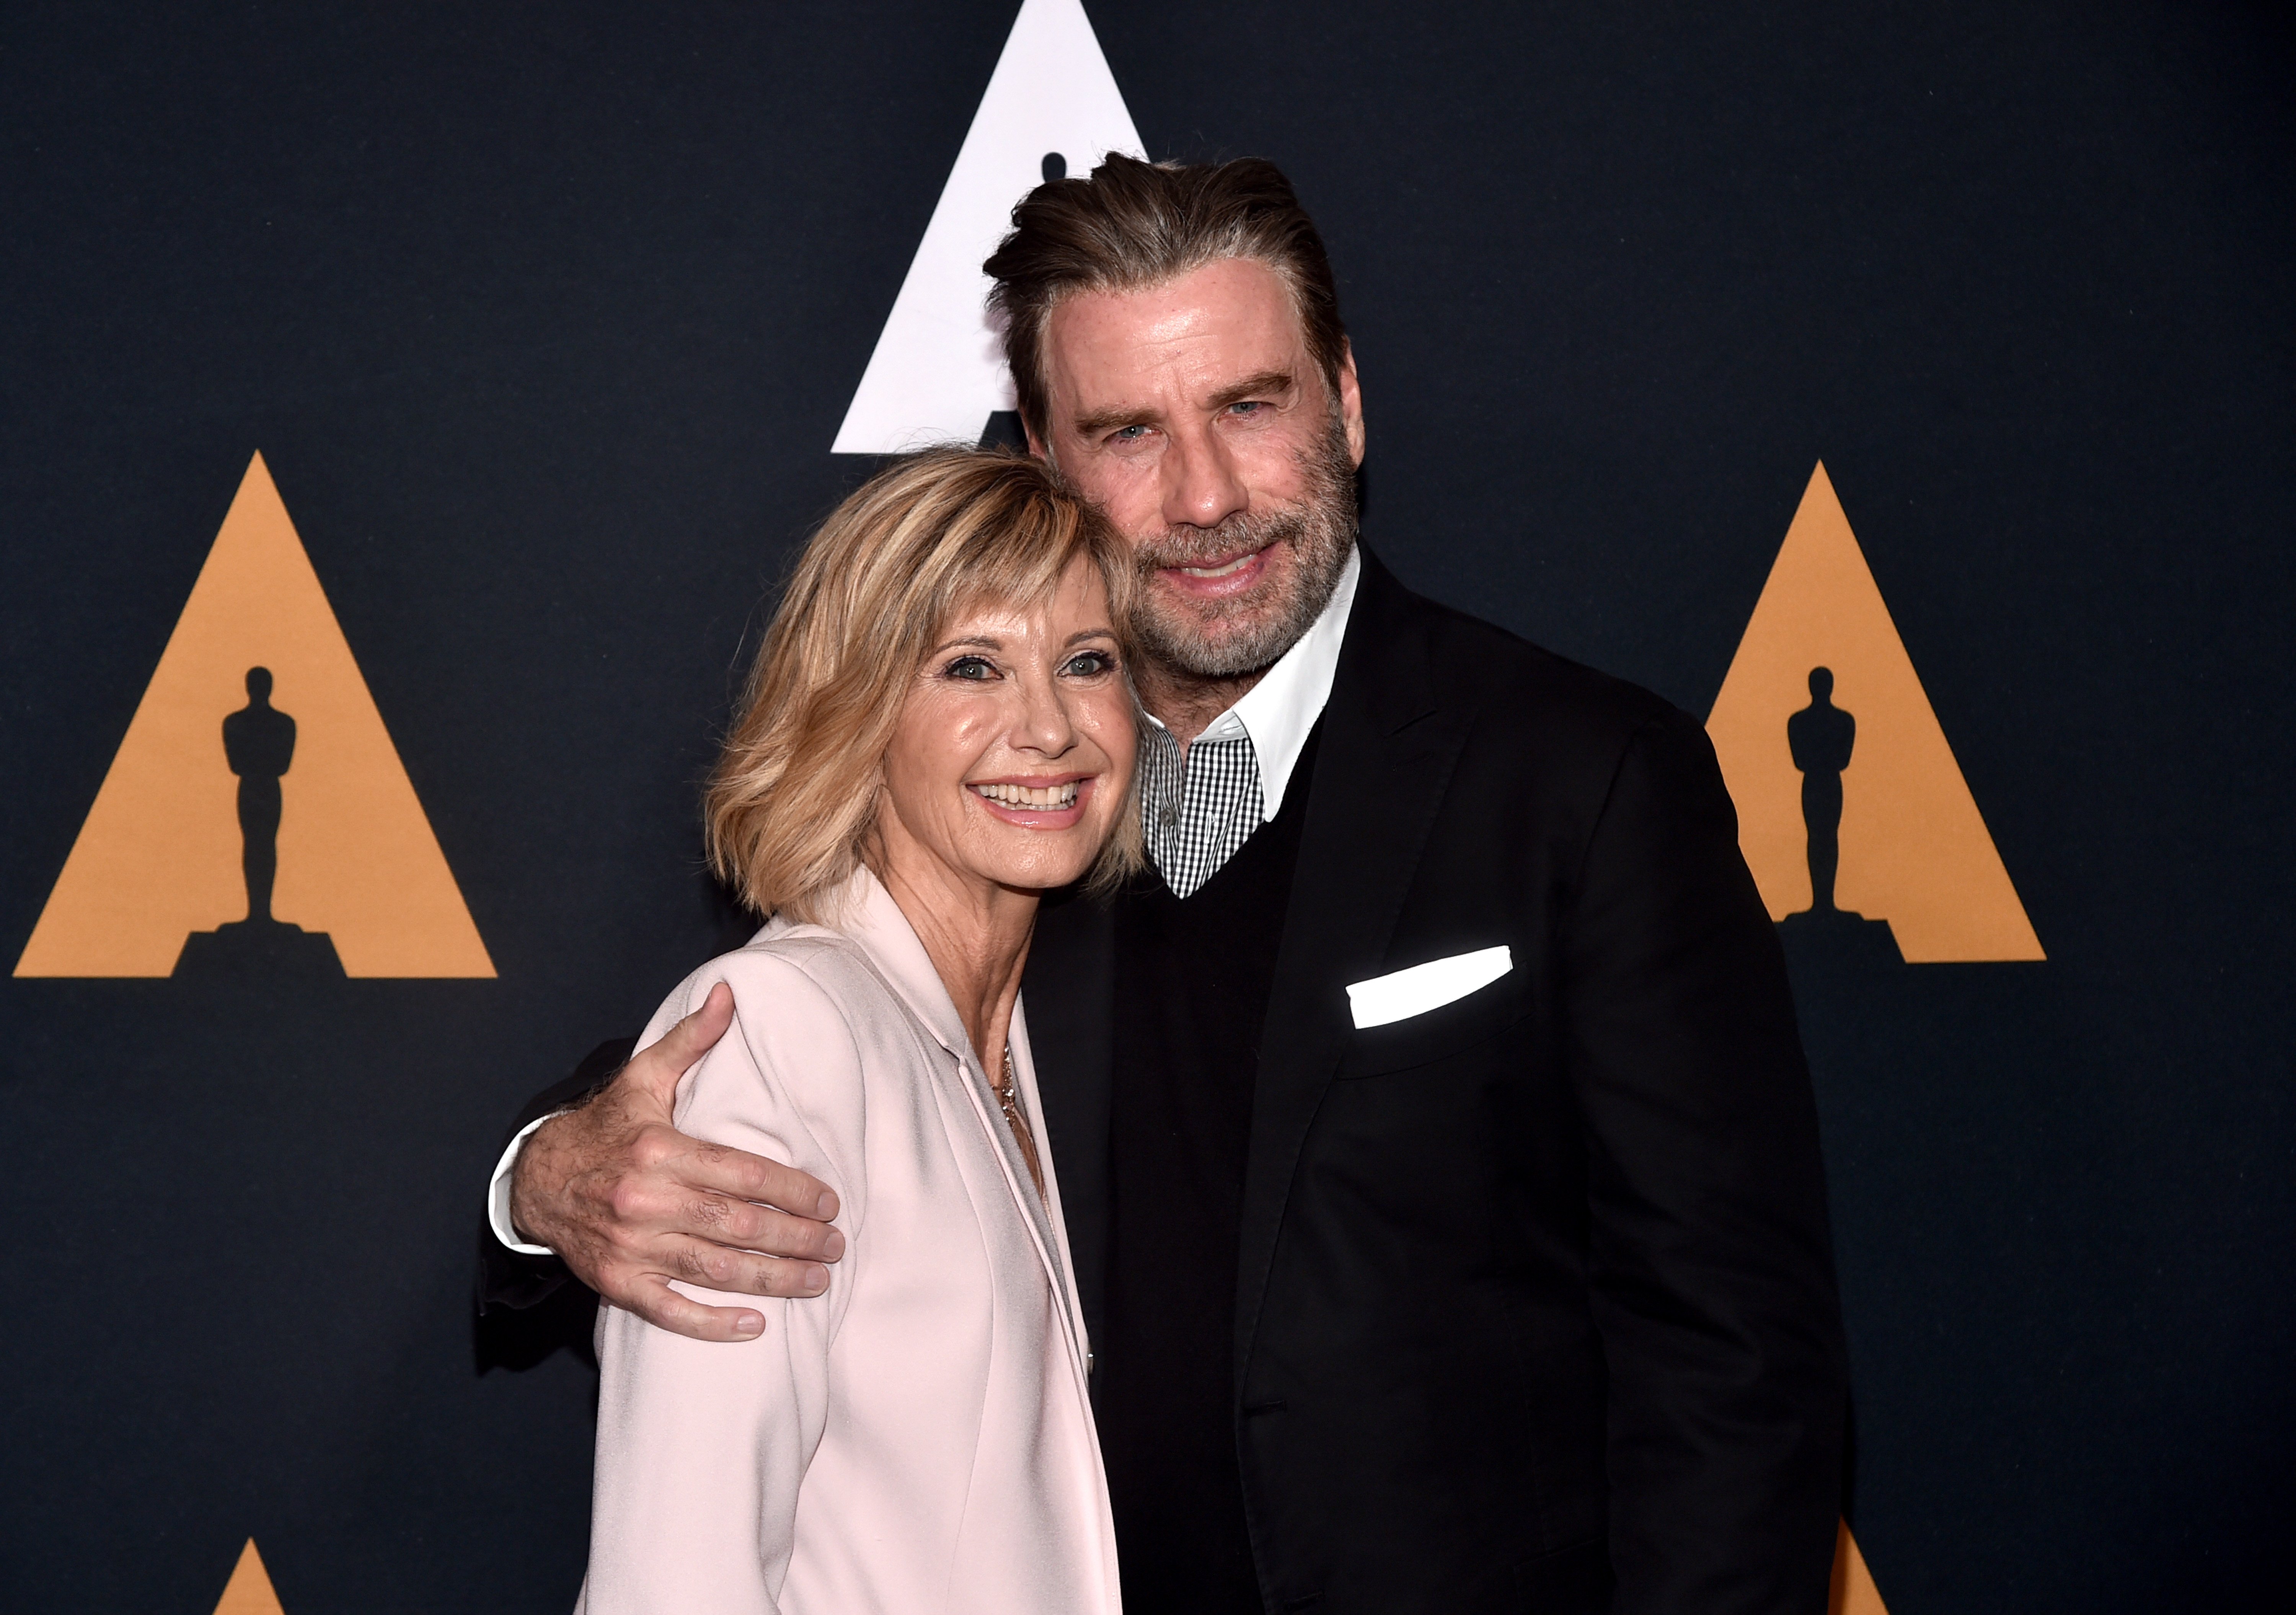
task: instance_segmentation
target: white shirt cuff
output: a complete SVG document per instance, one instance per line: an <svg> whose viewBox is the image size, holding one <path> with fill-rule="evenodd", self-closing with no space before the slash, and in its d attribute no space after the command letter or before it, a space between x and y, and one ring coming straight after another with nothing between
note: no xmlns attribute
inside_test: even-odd
<svg viewBox="0 0 2296 1615"><path fill-rule="evenodd" d="M499 1242L512 1251L529 1256L552 1256L556 1253L547 1247L520 1241L513 1228L510 1210L512 1178L516 1160L525 1143L542 1124L561 1112L553 1112L527 1125L508 1144L499 1160L490 1184L488 1211L490 1228Z"/></svg>

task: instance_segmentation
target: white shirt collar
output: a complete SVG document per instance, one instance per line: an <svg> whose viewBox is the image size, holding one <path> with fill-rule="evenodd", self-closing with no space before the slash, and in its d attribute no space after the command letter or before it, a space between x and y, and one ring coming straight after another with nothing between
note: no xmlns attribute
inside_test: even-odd
<svg viewBox="0 0 2296 1615"><path fill-rule="evenodd" d="M1202 742L1245 738L1252 745L1259 774L1264 822L1275 819L1304 745L1328 699L1360 573L1360 552L1352 548L1331 596L1316 620L1251 689L1210 723L1196 739Z"/></svg>

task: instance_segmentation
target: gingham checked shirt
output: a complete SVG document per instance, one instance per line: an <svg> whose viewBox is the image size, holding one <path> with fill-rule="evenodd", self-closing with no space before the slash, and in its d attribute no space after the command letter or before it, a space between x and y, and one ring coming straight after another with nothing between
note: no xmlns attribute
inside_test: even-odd
<svg viewBox="0 0 2296 1615"><path fill-rule="evenodd" d="M1327 701L1359 576L1359 556L1351 553L1327 605L1314 624L1247 693L1218 717L1189 745L1184 762L1178 743L1155 719L1141 758L1143 823L1150 857L1175 895L1185 899L1201 887L1260 825L1278 814L1301 750Z"/></svg>

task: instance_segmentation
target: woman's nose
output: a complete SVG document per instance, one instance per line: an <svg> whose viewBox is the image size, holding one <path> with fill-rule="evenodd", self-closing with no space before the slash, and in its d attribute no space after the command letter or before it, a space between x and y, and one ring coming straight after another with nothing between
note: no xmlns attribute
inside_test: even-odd
<svg viewBox="0 0 2296 1615"><path fill-rule="evenodd" d="M1023 706L1012 739L1016 748L1036 751L1047 757L1058 757L1068 751L1075 742L1076 726L1056 680L1046 674L1022 680Z"/></svg>

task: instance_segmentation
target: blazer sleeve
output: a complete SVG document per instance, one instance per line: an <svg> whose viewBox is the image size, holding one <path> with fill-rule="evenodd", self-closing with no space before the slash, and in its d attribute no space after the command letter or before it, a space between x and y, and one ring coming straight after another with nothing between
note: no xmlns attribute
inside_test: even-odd
<svg viewBox="0 0 2296 1615"><path fill-rule="evenodd" d="M488 1221L482 1216L479 1228L477 1298L481 1315L497 1308L525 1309L539 1304L573 1280L570 1272L556 1256L535 1256L509 1250L496 1238ZM633 1039L620 1038L603 1043L591 1052L568 1078L529 1100L505 1134L497 1152L530 1123L585 1099L609 1082L628 1061L636 1046Z"/></svg>
<svg viewBox="0 0 2296 1615"><path fill-rule="evenodd" d="M730 1344L697 1341L657 1329L622 1309L602 1305L597 1332L600 1383L590 1555L579 1615L653 1615L668 1609L700 1615L760 1615L776 1610L791 1555L800 1484L820 1439L828 1409L828 1349L849 1302L866 1205L861 1163L863 1073L856 1045L837 1006L797 965L766 955L737 954L704 969L663 1005L644 1041L658 1038L721 978L735 990L734 1028L682 1084L676 1123L688 1135L789 1161L827 1181L838 1193L850 1254L833 1267L824 1296L773 1302L678 1283L680 1291L707 1303L755 1307L767 1321L757 1340Z"/></svg>
<svg viewBox="0 0 2296 1615"><path fill-rule="evenodd" d="M1565 1010L1570 1067L1588 1143L1592 1306L1607 1360L1611 1536L1618 1615L1694 1610L1711 1615L1824 1611L1840 1505L1847 1378L1815 1107L1778 939L1738 849L1735 815L1703 730L1672 711L1639 727L1624 750L1587 846L1566 931Z"/></svg>

